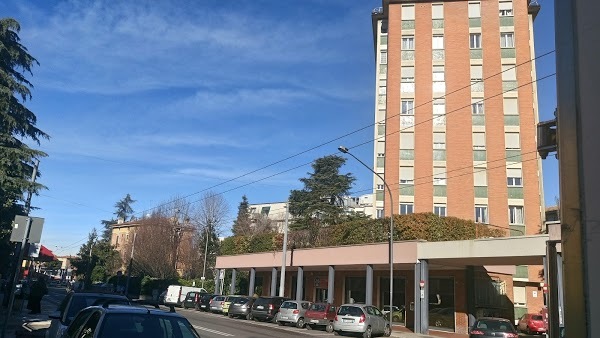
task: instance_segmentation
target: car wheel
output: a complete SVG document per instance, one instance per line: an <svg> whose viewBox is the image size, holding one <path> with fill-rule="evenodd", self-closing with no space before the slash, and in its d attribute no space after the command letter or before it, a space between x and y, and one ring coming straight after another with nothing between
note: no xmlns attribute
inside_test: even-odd
<svg viewBox="0 0 600 338"><path fill-rule="evenodd" d="M185 305L183 305L183 309L187 309L189 308Z"/></svg>
<svg viewBox="0 0 600 338"><path fill-rule="evenodd" d="M253 320L257 322L258 322L261 320L257 317L253 317Z"/></svg>
<svg viewBox="0 0 600 338"><path fill-rule="evenodd" d="M285 326L285 323L281 321L277 321L277 324L280 326Z"/></svg>
<svg viewBox="0 0 600 338"><path fill-rule="evenodd" d="M340 336L342 334L338 331L334 331L334 335L336 336Z"/></svg>
<svg viewBox="0 0 600 338"><path fill-rule="evenodd" d="M235 316L233 314L229 313L228 316L229 318L233 318Z"/></svg>
<svg viewBox="0 0 600 338"><path fill-rule="evenodd" d="M383 336L386 337L390 337L391 335L391 330L389 325L385 325L387 326L384 329L384 331Z"/></svg>
<svg viewBox="0 0 600 338"><path fill-rule="evenodd" d="M334 331L333 324L332 322L329 322L326 327L326 329L325 327L326 332L330 333Z"/></svg>
<svg viewBox="0 0 600 338"><path fill-rule="evenodd" d="M296 324L297 327L300 328L304 328L305 324L304 318L300 317L302 318L299 318Z"/></svg>
<svg viewBox="0 0 600 338"><path fill-rule="evenodd" d="M305 327L307 330L312 330L313 328L311 324L306 324Z"/></svg>
<svg viewBox="0 0 600 338"><path fill-rule="evenodd" d="M363 338L372 338L372 330L370 326L369 327L368 326L363 334Z"/></svg>
<svg viewBox="0 0 600 338"><path fill-rule="evenodd" d="M200 309L198 305L196 304L194 308L196 311L199 311Z"/></svg>

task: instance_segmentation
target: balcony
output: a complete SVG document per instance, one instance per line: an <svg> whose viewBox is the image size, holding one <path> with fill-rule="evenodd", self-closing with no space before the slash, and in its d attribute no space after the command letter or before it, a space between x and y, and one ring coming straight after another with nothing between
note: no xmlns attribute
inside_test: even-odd
<svg viewBox="0 0 600 338"><path fill-rule="evenodd" d="M503 92L513 91L517 89L518 87L517 81L503 81L502 84Z"/></svg>
<svg viewBox="0 0 600 338"><path fill-rule="evenodd" d="M476 126L484 126L485 124L485 115L481 114L476 114L478 115L472 115L472 124Z"/></svg>
<svg viewBox="0 0 600 338"><path fill-rule="evenodd" d="M412 184L399 184L400 190L399 194L403 196L414 196L414 185Z"/></svg>
<svg viewBox="0 0 600 338"><path fill-rule="evenodd" d="M443 49L437 49L432 51L432 57L433 61L443 61L445 58L445 53Z"/></svg>
<svg viewBox="0 0 600 338"><path fill-rule="evenodd" d="M505 27L510 26L514 26L514 17L510 16L504 16L500 17L500 26Z"/></svg>
<svg viewBox="0 0 600 338"><path fill-rule="evenodd" d="M520 119L519 115L505 115L504 118L504 125L507 126L519 126L520 124Z"/></svg>
<svg viewBox="0 0 600 338"><path fill-rule="evenodd" d="M516 58L516 52L515 48L502 48L501 51L501 58Z"/></svg>
<svg viewBox="0 0 600 338"><path fill-rule="evenodd" d="M433 19L432 24L432 28L435 29L443 29L444 27L444 19Z"/></svg>
<svg viewBox="0 0 600 338"><path fill-rule="evenodd" d="M473 153L473 160L476 161L486 161L486 150L474 150Z"/></svg>
<svg viewBox="0 0 600 338"><path fill-rule="evenodd" d="M447 186L445 185L434 185L433 188L433 196L440 197L446 197L447 195Z"/></svg>
<svg viewBox="0 0 600 338"><path fill-rule="evenodd" d="M509 149L511 150L506 150L506 161L509 162L521 162L521 150L517 150Z"/></svg>
<svg viewBox="0 0 600 338"><path fill-rule="evenodd" d="M488 187L486 186L475 186L474 188L474 192L475 198L487 198L488 196Z"/></svg>
<svg viewBox="0 0 600 338"><path fill-rule="evenodd" d="M415 29L415 21L413 20L402 20L401 25L403 30L406 29L406 30L411 29Z"/></svg>
<svg viewBox="0 0 600 338"><path fill-rule="evenodd" d="M415 52L411 50L406 50L401 52L401 56L402 60L414 60L415 58Z"/></svg>
<svg viewBox="0 0 600 338"><path fill-rule="evenodd" d="M481 27L481 18L469 18L469 27Z"/></svg>
<svg viewBox="0 0 600 338"><path fill-rule="evenodd" d="M470 52L470 59L482 59L483 57L482 49L471 49Z"/></svg>
<svg viewBox="0 0 600 338"><path fill-rule="evenodd" d="M508 198L511 199L522 199L524 198L523 187L508 187Z"/></svg>
<svg viewBox="0 0 600 338"><path fill-rule="evenodd" d="M440 149L434 149L433 152L433 160L436 161L446 161L446 150Z"/></svg>
<svg viewBox="0 0 600 338"><path fill-rule="evenodd" d="M400 153L400 159L403 160L414 160L414 151L413 149L407 150L408 149L402 150L401 148Z"/></svg>

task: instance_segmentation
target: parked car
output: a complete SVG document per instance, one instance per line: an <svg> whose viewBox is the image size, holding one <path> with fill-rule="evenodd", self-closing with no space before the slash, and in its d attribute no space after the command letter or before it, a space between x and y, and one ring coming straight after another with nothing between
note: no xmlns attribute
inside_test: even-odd
<svg viewBox="0 0 600 338"><path fill-rule="evenodd" d="M393 307L392 316L392 321L395 322L402 322L404 319L404 306L400 307L396 306L392 306ZM389 320L390 306L388 305L387 305L383 307L382 312L386 317L388 321Z"/></svg>
<svg viewBox="0 0 600 338"><path fill-rule="evenodd" d="M230 318L237 317L241 317L247 319L252 319L251 311L253 303L254 303L255 299L251 297L246 297L240 296L242 297L237 297L232 300L230 305L228 315Z"/></svg>
<svg viewBox="0 0 600 338"><path fill-rule="evenodd" d="M222 308L222 312L224 315L228 315L230 305L235 298L240 297L239 295L228 295L230 296L226 296L225 300L224 300Z"/></svg>
<svg viewBox="0 0 600 338"><path fill-rule="evenodd" d="M507 319L499 318L484 317L477 320L469 331L469 337L472 338L496 337L507 338L518 338L519 336L516 330L511 322Z"/></svg>
<svg viewBox="0 0 600 338"><path fill-rule="evenodd" d="M212 299L219 295L209 294L203 294L199 299L199 300L196 304L195 309L198 310L206 311L210 311L210 303Z"/></svg>
<svg viewBox="0 0 600 338"><path fill-rule="evenodd" d="M170 305L181 306L188 292L194 291L202 293L208 293L204 288L192 287L177 285L170 285L167 289L167 293L164 301L165 305Z"/></svg>
<svg viewBox="0 0 600 338"><path fill-rule="evenodd" d="M336 313L336 307L331 304L323 303L313 303L306 312L305 315L306 328L310 330L316 327L325 327L325 330L329 333L333 332L333 323Z"/></svg>
<svg viewBox="0 0 600 338"><path fill-rule="evenodd" d="M334 319L333 327L334 331L337 335L349 333L360 334L365 338L370 338L375 335L382 335L388 338L391 334L391 330L388 322L382 312L377 307L361 304L345 304L340 306Z"/></svg>
<svg viewBox="0 0 600 338"><path fill-rule="evenodd" d="M279 312L277 316L277 321L279 325L285 325L286 323L290 323L300 328L304 328L305 324L305 314L309 307L311 303L307 301L297 301L290 300L283 302L279 309Z"/></svg>
<svg viewBox="0 0 600 338"><path fill-rule="evenodd" d="M522 332L529 334L545 334L547 330L547 325L544 319L542 314L533 314L529 313L522 316L519 321L517 325L517 329Z"/></svg>
<svg viewBox="0 0 600 338"><path fill-rule="evenodd" d="M195 308L196 304L199 300L201 296L206 293L195 291L191 291L186 294L186 296L182 302L182 306L184 309L191 308Z"/></svg>
<svg viewBox="0 0 600 338"><path fill-rule="evenodd" d="M158 304L163 305L164 303L167 292L167 290L164 291L159 295L158 300Z"/></svg>
<svg viewBox="0 0 600 338"><path fill-rule="evenodd" d="M270 297L264 296L256 299L253 304L251 313L254 320L259 321L268 321L275 320L275 317L278 312L281 304L288 299L282 297Z"/></svg>
<svg viewBox="0 0 600 338"><path fill-rule="evenodd" d="M129 299L123 295L91 292L76 292L70 291L65 297L55 312L49 314L48 318L52 320L49 329L48 327L46 338L61 338L67 328L80 310L93 305L101 305L104 303L109 302L130 305Z"/></svg>
<svg viewBox="0 0 600 338"><path fill-rule="evenodd" d="M223 307L224 302L226 297L224 296L218 295L211 299L209 305L210 303L210 311L214 313L222 313Z"/></svg>
<svg viewBox="0 0 600 338"><path fill-rule="evenodd" d="M188 320L184 317L174 312L167 312L160 310L129 306L94 306L86 308L79 313L65 332L64 338L94 337L99 338L121 338L142 337L163 338L178 337L201 338L195 330Z"/></svg>

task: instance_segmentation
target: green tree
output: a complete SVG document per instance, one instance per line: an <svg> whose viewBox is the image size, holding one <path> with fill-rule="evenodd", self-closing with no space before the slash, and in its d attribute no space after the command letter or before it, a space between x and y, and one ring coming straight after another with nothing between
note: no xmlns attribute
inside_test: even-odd
<svg viewBox="0 0 600 338"><path fill-rule="evenodd" d="M355 179L351 173L340 174L340 167L344 165L346 160L342 157L335 155L330 155L318 159L312 164L313 172L308 173L309 177L299 179L304 185L303 190L292 190L289 199L289 210L293 218L290 228L298 230L308 229L312 237L316 237L321 227L338 223L345 219L343 197L348 195L350 188Z"/></svg>
<svg viewBox="0 0 600 338"><path fill-rule="evenodd" d="M134 212L133 208L131 206L132 204L136 202L136 201L132 199L129 193L125 196L125 197L116 203L115 206L116 210L114 214L117 216L117 219L122 219L126 221L130 220Z"/></svg>
<svg viewBox="0 0 600 338"><path fill-rule="evenodd" d="M86 243L82 244L77 255L77 258L71 260L71 264L74 268L74 274L79 278L83 277L87 286L89 286L91 282L91 273L95 265L94 252L97 240L97 233L95 227L88 235L88 239Z"/></svg>
<svg viewBox="0 0 600 338"><path fill-rule="evenodd" d="M32 74L32 67L39 64L35 58L29 54L27 48L21 44L19 36L20 26L18 22L11 18L1 18L0 23L0 267L5 268L9 256L8 252L10 248L9 237L12 221L17 214L24 214L23 196L25 192L36 193L45 187L38 183L30 182L35 160L48 155L44 152L31 148L25 143L26 139L32 140L39 145L41 139L49 139L48 135L36 127L37 119L36 115L23 104L31 97L32 83L27 80L26 73Z"/></svg>
<svg viewBox="0 0 600 338"><path fill-rule="evenodd" d="M251 220L249 208L249 203L246 195L243 195L240 203L238 207L238 212L237 217L233 225L232 232L234 236L242 235L246 235L250 234Z"/></svg>

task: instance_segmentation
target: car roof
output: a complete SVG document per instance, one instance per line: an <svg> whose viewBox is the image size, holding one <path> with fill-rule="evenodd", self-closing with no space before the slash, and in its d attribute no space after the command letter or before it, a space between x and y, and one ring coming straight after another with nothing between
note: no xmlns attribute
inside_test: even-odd
<svg viewBox="0 0 600 338"><path fill-rule="evenodd" d="M501 321L510 322L510 320L504 318L490 317L482 317L477 319L478 320L492 320Z"/></svg>
<svg viewBox="0 0 600 338"><path fill-rule="evenodd" d="M72 292L73 297L74 296L92 296L104 298L126 299L129 299L125 296L120 294L96 292L83 291L81 292Z"/></svg>
<svg viewBox="0 0 600 338"><path fill-rule="evenodd" d="M340 307L345 306L351 306L360 307L362 308L367 306L366 304L356 303L346 303L348 304L344 304L340 305Z"/></svg>
<svg viewBox="0 0 600 338"><path fill-rule="evenodd" d="M105 306L93 306L88 308L101 309L104 313L117 314L146 314L166 316L182 318L186 318L181 315L175 312L170 312L159 309L153 309L145 307L140 306L122 305L113 304L109 304Z"/></svg>

